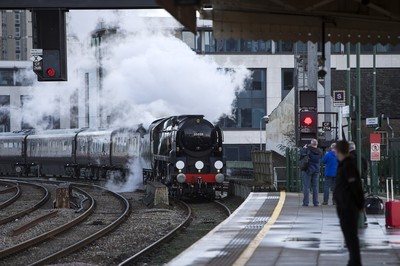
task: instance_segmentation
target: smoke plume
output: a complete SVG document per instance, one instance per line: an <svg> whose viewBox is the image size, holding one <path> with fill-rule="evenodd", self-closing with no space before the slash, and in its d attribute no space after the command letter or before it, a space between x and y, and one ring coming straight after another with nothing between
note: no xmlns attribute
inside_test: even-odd
<svg viewBox="0 0 400 266"><path fill-rule="evenodd" d="M214 122L222 115L230 115L235 93L243 87L245 80L249 75L249 71L241 66L232 71L224 71L208 56L198 55L179 39L174 36L174 29L180 25L172 19L167 25L163 18L153 19L142 17L143 13L132 11L70 11L68 18L68 82L34 83L29 100L23 103L22 114L24 122L40 128L49 128L43 121L43 117L59 116L61 120L70 113L69 101L73 93L84 89L84 73L97 66L94 47L90 45L90 34L100 22L103 27L117 28L117 33L102 44L103 57L102 64L104 71L103 90L100 95L100 103L104 112L111 116L111 127L132 127L142 123L146 128L153 120L165 116L187 114L204 114L207 119ZM141 168L139 173L131 173L134 180L127 184L137 184L137 178L141 173ZM140 168L139 162L134 162L133 168Z"/></svg>

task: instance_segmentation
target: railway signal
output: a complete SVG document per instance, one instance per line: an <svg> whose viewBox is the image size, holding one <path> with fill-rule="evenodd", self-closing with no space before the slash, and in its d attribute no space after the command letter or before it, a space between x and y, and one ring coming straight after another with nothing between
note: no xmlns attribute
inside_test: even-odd
<svg viewBox="0 0 400 266"><path fill-rule="evenodd" d="M311 139L316 139L318 134L318 112L313 110L311 111L307 110L309 111L301 111L299 116L300 120L299 122L300 140L301 144L309 143Z"/></svg>
<svg viewBox="0 0 400 266"><path fill-rule="evenodd" d="M34 36L32 54L31 60L33 61L33 70L37 75L39 81L66 81L67 79L66 41L65 30L66 26L65 19L65 11L60 9L55 10L34 10L32 14L33 26L35 32Z"/></svg>

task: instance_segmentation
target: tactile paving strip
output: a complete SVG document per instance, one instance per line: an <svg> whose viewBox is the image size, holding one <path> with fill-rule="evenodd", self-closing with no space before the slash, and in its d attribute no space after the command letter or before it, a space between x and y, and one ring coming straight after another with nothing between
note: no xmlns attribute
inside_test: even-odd
<svg viewBox="0 0 400 266"><path fill-rule="evenodd" d="M239 232L228 244L224 249L219 252L219 254L209 261L206 265L213 266L228 265L232 265L239 257L249 244L255 237L264 226L272 214L279 200L279 196L273 195L268 194L264 202L257 212L254 216L253 219L246 224L244 226Z"/></svg>

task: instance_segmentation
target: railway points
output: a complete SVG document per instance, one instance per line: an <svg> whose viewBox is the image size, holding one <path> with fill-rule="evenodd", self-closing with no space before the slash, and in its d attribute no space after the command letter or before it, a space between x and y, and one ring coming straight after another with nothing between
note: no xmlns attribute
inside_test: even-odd
<svg viewBox="0 0 400 266"><path fill-rule="evenodd" d="M295 193L251 193L244 203L226 220L215 228L203 238L168 263L168 265L257 265L347 265L348 255L336 214L335 206L302 207L300 194ZM363 265L400 265L400 243L398 239L400 229L385 227L385 215L368 215L368 226L359 232Z"/></svg>

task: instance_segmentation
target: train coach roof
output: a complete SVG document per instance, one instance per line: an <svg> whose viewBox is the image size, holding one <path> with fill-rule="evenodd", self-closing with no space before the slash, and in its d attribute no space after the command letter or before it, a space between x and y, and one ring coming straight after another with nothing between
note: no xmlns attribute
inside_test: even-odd
<svg viewBox="0 0 400 266"><path fill-rule="evenodd" d="M109 129L101 130L90 129L83 132L79 133L78 137L95 136L111 135L113 132L113 130L107 130Z"/></svg>
<svg viewBox="0 0 400 266"><path fill-rule="evenodd" d="M31 139L56 138L73 138L79 133L86 129L57 129L55 130L48 130L38 131L31 135L28 135L27 139Z"/></svg>

